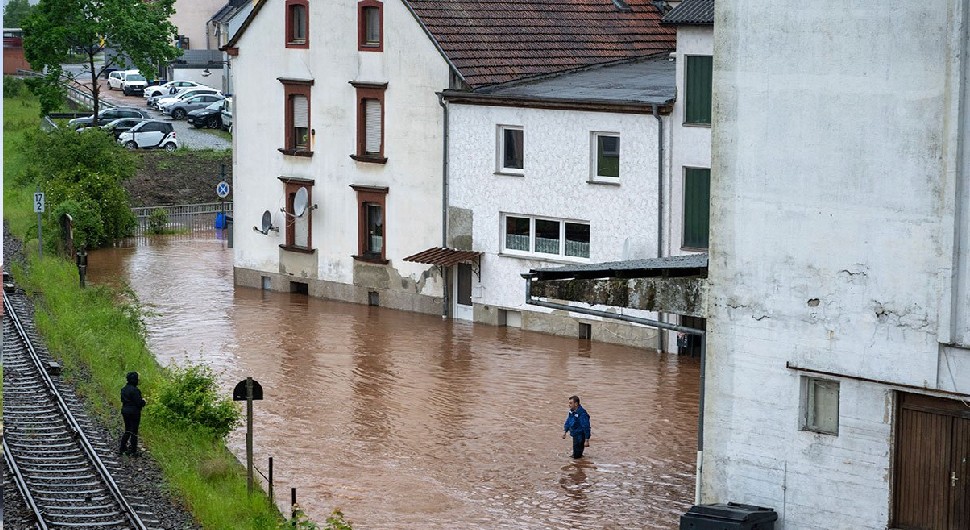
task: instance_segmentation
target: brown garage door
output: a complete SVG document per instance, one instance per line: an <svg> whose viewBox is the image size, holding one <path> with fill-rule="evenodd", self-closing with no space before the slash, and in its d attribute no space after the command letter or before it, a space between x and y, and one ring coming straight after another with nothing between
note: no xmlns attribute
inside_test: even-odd
<svg viewBox="0 0 970 530"><path fill-rule="evenodd" d="M900 394L900 402L895 461L894 508L893 527L910 530L965 530L970 527L970 480L968 476L970 455L970 407L961 401L941 399L911 394Z"/></svg>

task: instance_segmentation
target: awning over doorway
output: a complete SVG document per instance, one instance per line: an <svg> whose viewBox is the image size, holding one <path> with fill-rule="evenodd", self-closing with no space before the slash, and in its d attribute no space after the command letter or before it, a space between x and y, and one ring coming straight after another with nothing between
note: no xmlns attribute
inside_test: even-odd
<svg viewBox="0 0 970 530"><path fill-rule="evenodd" d="M413 255L404 258L405 261L442 266L452 266L460 263L479 264L480 256L484 253L476 251L467 251L441 247L433 247Z"/></svg>

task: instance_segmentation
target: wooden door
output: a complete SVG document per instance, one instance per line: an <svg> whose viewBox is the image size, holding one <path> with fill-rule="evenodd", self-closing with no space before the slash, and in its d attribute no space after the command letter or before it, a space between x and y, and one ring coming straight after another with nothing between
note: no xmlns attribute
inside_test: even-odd
<svg viewBox="0 0 970 530"><path fill-rule="evenodd" d="M940 399L901 393L898 418L893 497L893 527L909 530L965 530L970 527L970 492L968 472L970 465L970 408L960 401Z"/></svg>

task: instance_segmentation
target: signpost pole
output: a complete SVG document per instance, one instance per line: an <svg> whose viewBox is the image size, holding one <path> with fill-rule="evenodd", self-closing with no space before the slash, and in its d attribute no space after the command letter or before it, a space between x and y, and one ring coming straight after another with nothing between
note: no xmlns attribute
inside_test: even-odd
<svg viewBox="0 0 970 530"><path fill-rule="evenodd" d="M247 465L247 488L248 494L252 495L254 486L253 483L253 381L252 377L247 377L246 382L246 397L247 419L246 451Z"/></svg>
<svg viewBox="0 0 970 530"><path fill-rule="evenodd" d="M42 214L45 209L45 198L44 193L41 192L38 184L37 190L34 195L34 210L37 214L38 246L39 244L38 253L38 258L42 258L43 249L42 228Z"/></svg>

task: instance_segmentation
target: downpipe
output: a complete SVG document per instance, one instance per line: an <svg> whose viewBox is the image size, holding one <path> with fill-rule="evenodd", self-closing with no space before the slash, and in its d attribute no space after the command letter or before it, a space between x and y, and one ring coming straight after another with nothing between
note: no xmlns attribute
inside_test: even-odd
<svg viewBox="0 0 970 530"><path fill-rule="evenodd" d="M439 104L443 110L443 146L442 169L442 225L441 246L447 249L449 196L449 111L448 106L443 97L442 93L436 93ZM448 318L450 311L450 267L442 266L441 270L443 282L443 300L442 319Z"/></svg>

